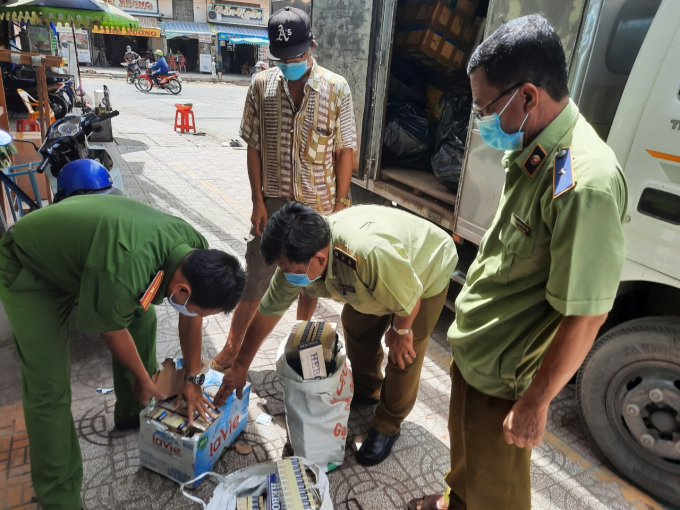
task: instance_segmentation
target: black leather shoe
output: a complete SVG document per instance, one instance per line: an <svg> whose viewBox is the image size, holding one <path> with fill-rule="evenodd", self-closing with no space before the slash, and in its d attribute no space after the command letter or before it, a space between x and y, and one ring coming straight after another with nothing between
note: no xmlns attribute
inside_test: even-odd
<svg viewBox="0 0 680 510"><path fill-rule="evenodd" d="M135 416L130 418L131 419L121 422L115 422L115 429L119 431L124 431L136 429L140 429L140 423L139 416Z"/></svg>
<svg viewBox="0 0 680 510"><path fill-rule="evenodd" d="M367 437L359 450L356 454L356 458L360 465L371 466L379 464L387 458L390 454L393 446L396 442L400 435L400 432L392 436L383 435L375 429L371 428Z"/></svg>
<svg viewBox="0 0 680 510"><path fill-rule="evenodd" d="M352 399L351 406L358 405L378 405L380 401L379 399L355 394Z"/></svg>

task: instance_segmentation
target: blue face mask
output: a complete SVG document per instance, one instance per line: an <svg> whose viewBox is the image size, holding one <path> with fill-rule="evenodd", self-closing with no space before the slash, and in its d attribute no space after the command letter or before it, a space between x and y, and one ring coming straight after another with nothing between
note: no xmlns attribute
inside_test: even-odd
<svg viewBox="0 0 680 510"><path fill-rule="evenodd" d="M284 273L284 277L292 284L296 286L308 286L313 282L319 279L321 275L317 276L315 279L311 280L307 275L307 273L311 264L311 259L304 274L290 273Z"/></svg>
<svg viewBox="0 0 680 510"><path fill-rule="evenodd" d="M172 293L168 300L169 304L181 314L186 315L184 316L195 317L199 315L196 313L189 312L186 306L189 300L190 296L188 297L183 305L174 302L172 298L173 294Z"/></svg>
<svg viewBox="0 0 680 510"><path fill-rule="evenodd" d="M276 66L280 69L283 75L287 80L291 81L295 81L300 79L308 69L308 64L306 59L301 62L290 63L276 62Z"/></svg>
<svg viewBox="0 0 680 510"><path fill-rule="evenodd" d="M477 125L481 136L484 142L491 147L497 150L512 151L521 150L523 147L523 140L524 134L522 128L528 117L527 113L520 127L518 132L511 134L505 133L501 126L500 117L519 91L519 88L506 104L499 114L494 113L477 120Z"/></svg>

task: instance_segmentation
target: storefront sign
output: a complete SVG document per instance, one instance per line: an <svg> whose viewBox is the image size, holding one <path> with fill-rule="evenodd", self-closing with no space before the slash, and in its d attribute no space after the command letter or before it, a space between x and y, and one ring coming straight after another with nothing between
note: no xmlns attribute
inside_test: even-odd
<svg viewBox="0 0 680 510"><path fill-rule="evenodd" d="M263 23L263 9L259 8L219 3L213 3L209 9L217 14L214 19L209 13L209 21L223 21L234 20Z"/></svg>
<svg viewBox="0 0 680 510"><path fill-rule="evenodd" d="M132 29L116 28L96 26L92 28L92 32L96 33L114 35L130 36L147 37L156 38L161 36L161 30L152 28L141 28L143 27Z"/></svg>
<svg viewBox="0 0 680 510"><path fill-rule="evenodd" d="M199 34L199 42L202 43L211 43L212 41L212 35L207 35Z"/></svg>
<svg viewBox="0 0 680 510"><path fill-rule="evenodd" d="M84 63L91 63L89 37L87 30L77 29L75 30L78 61ZM73 35L71 27L67 27L58 25L57 30L59 37L60 48L63 58L68 58L68 44L73 42Z"/></svg>
<svg viewBox="0 0 680 510"><path fill-rule="evenodd" d="M104 0L108 3L126 12L147 15L156 15L159 13L158 4L158 0Z"/></svg>

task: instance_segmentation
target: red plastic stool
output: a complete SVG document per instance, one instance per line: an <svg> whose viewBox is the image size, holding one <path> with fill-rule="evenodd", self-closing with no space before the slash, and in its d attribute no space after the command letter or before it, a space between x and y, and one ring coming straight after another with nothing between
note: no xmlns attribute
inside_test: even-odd
<svg viewBox="0 0 680 510"><path fill-rule="evenodd" d="M23 119L18 119L16 123L17 132L22 132L33 131L40 132L40 126L37 120Z"/></svg>
<svg viewBox="0 0 680 510"><path fill-rule="evenodd" d="M174 129L176 132L179 127L181 133L189 132L191 129L195 133L196 131L194 119L194 113L191 105L187 105L175 104L176 110L175 122Z"/></svg>

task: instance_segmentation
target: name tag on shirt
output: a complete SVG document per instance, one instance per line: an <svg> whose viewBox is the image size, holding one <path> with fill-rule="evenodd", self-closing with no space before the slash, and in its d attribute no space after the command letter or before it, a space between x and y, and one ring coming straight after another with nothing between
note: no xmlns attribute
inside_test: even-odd
<svg viewBox="0 0 680 510"><path fill-rule="evenodd" d="M526 236L530 236L531 229L529 225L518 217L515 213L512 213L511 224L517 228Z"/></svg>

